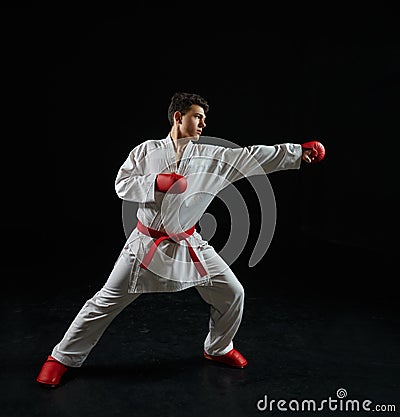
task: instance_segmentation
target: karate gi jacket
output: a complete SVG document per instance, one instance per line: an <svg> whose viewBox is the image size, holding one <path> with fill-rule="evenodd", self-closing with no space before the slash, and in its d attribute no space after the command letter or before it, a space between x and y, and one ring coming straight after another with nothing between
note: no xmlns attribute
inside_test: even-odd
<svg viewBox="0 0 400 417"><path fill-rule="evenodd" d="M175 152L172 138L168 134L167 138L146 140L132 149L117 173L115 188L117 195L123 200L138 203L137 218L144 226L170 234L180 233L191 228L199 221L214 197L223 189L237 180L255 175L262 175L281 170L298 169L301 163L302 149L300 144L286 143L271 146L257 145L235 148L203 143L201 138L197 141L189 141L179 163L176 162ZM135 227L127 239L120 256L128 257L132 265L128 292L147 292L157 290L157 281L161 291L177 291L196 285L212 285L212 277L208 272L207 263L203 258L204 250L210 249L208 242L196 231L186 239L178 241L165 240L160 243L148 267L152 274L143 274L142 260L156 239L142 233ZM186 177L188 186L183 194L160 193L156 188L156 178L158 173L175 172ZM201 276L190 255L188 248L189 243L206 271L206 275Z"/></svg>

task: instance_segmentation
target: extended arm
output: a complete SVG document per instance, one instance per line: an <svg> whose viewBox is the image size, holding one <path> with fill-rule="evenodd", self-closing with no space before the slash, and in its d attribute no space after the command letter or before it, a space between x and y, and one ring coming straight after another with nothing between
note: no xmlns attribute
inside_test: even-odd
<svg viewBox="0 0 400 417"><path fill-rule="evenodd" d="M226 179L232 182L244 177L266 174L282 170L299 169L302 161L309 163L321 161L325 155L325 151L322 144L316 141L311 141L303 144L287 143L279 144L271 146L263 145L255 145L242 148L226 148L222 153L221 158L225 163L224 169L226 173Z"/></svg>

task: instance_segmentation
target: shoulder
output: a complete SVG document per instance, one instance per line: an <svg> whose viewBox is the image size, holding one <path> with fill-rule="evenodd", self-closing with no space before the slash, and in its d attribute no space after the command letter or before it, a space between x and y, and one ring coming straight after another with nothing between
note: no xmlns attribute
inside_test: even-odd
<svg viewBox="0 0 400 417"><path fill-rule="evenodd" d="M203 154L218 153L226 151L226 147L214 144L200 143L195 142L197 143L193 143L195 152L199 154Z"/></svg>
<svg viewBox="0 0 400 417"><path fill-rule="evenodd" d="M137 145L132 149L130 153L133 154L141 153L151 151L156 149L165 147L166 145L166 140L167 139L164 138L160 139L148 139L143 141Z"/></svg>
<svg viewBox="0 0 400 417"><path fill-rule="evenodd" d="M239 149L241 150L244 149L240 147L227 141L223 142L224 141L220 141L215 143L197 143L199 142L194 143L194 154L201 156L211 155L214 156L218 155L222 157L226 155L230 155L234 149Z"/></svg>

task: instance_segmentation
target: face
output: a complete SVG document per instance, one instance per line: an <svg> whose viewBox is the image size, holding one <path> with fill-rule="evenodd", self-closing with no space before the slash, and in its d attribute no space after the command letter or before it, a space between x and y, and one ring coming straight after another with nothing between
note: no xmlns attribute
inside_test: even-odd
<svg viewBox="0 0 400 417"><path fill-rule="evenodd" d="M192 137L197 140L202 133L202 131L206 125L205 120L206 116L202 107L198 105L192 105L188 111L184 114L177 112L178 124L179 132L181 137Z"/></svg>

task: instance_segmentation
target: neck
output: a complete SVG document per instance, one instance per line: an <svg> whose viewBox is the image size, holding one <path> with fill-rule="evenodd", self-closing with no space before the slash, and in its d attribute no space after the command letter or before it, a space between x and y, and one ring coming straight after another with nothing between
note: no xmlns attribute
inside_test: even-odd
<svg viewBox="0 0 400 417"><path fill-rule="evenodd" d="M173 129L170 131L170 135L172 139L174 145L175 151L180 152L182 151L193 138L194 137L181 137L178 132Z"/></svg>

